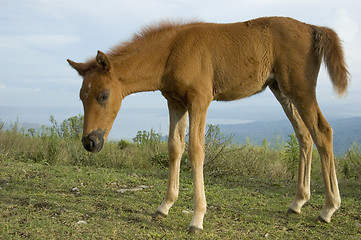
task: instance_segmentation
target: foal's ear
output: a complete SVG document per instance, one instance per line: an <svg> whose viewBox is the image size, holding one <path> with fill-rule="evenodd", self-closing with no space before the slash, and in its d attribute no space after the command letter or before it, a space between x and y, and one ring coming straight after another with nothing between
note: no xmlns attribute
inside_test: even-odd
<svg viewBox="0 0 361 240"><path fill-rule="evenodd" d="M111 69L111 65L108 58L107 57L103 52L99 51L98 52L96 58L96 60L97 64L105 70L108 71Z"/></svg>
<svg viewBox="0 0 361 240"><path fill-rule="evenodd" d="M69 59L67 59L68 63L77 71L79 75L84 76L84 75L88 69L87 65L83 63L78 63L73 61Z"/></svg>

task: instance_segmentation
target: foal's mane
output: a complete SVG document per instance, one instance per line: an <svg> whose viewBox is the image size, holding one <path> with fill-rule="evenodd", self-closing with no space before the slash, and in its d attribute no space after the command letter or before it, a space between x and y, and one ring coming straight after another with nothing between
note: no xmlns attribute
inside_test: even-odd
<svg viewBox="0 0 361 240"><path fill-rule="evenodd" d="M177 31L186 27L199 24L203 22L197 21L184 22L178 21L171 21L167 20L156 24L146 26L142 28L140 32L134 34L131 40L123 42L115 46L110 50L109 54L115 56L119 56L130 52L135 51L141 47L150 46L152 43L160 41L171 38Z"/></svg>

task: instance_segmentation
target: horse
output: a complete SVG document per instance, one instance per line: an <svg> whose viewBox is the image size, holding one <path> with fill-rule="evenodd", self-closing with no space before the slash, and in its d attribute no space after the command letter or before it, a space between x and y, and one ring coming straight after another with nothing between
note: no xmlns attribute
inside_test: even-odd
<svg viewBox="0 0 361 240"><path fill-rule="evenodd" d="M106 53L98 51L96 57L82 63L67 60L83 79L80 95L84 110L84 123L82 141L84 148L91 152L99 152L102 148L125 97L133 93L148 91L160 91L167 101L170 123L168 140L169 166L169 177L164 200L154 213L153 218L166 217L170 209L178 197L180 165L182 155L184 151L187 122L189 117L189 139L188 148L194 183L193 216L188 231L193 234L203 230L203 221L206 210L206 200L203 175L205 129L207 109L212 101L229 101L245 98L258 93L268 87L279 102L292 125L299 143L299 167L295 198L286 213L300 213L302 207L310 198L310 177L313 142L320 155L325 192L325 204L317 219L323 222L329 223L334 212L339 208L341 203L334 161L332 137L332 129L319 108L316 97L316 84L321 62L325 63L334 88L340 96L346 93L350 75L347 69L340 40L336 32L330 28L307 24L291 18L281 17L265 17L242 22L223 24L200 22L164 22L144 28L140 33L135 34L130 41L119 44Z"/></svg>

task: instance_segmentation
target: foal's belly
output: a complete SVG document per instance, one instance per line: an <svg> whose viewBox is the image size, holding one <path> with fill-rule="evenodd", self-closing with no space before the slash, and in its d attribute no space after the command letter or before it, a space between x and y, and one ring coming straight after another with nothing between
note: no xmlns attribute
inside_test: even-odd
<svg viewBox="0 0 361 240"><path fill-rule="evenodd" d="M244 98L249 97L253 95L263 91L274 79L274 75L271 71L266 77L262 76L257 76L245 78L245 77L231 81L230 79L226 80L222 80L214 83L213 96L214 94L214 100L221 101L230 101Z"/></svg>

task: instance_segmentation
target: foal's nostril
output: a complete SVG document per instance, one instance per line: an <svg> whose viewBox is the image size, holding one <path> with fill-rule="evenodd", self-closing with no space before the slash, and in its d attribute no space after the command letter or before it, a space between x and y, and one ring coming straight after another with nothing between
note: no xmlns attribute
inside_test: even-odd
<svg viewBox="0 0 361 240"><path fill-rule="evenodd" d="M83 145L86 150L90 152L94 151L96 145L95 140L90 137L83 137L82 140Z"/></svg>

